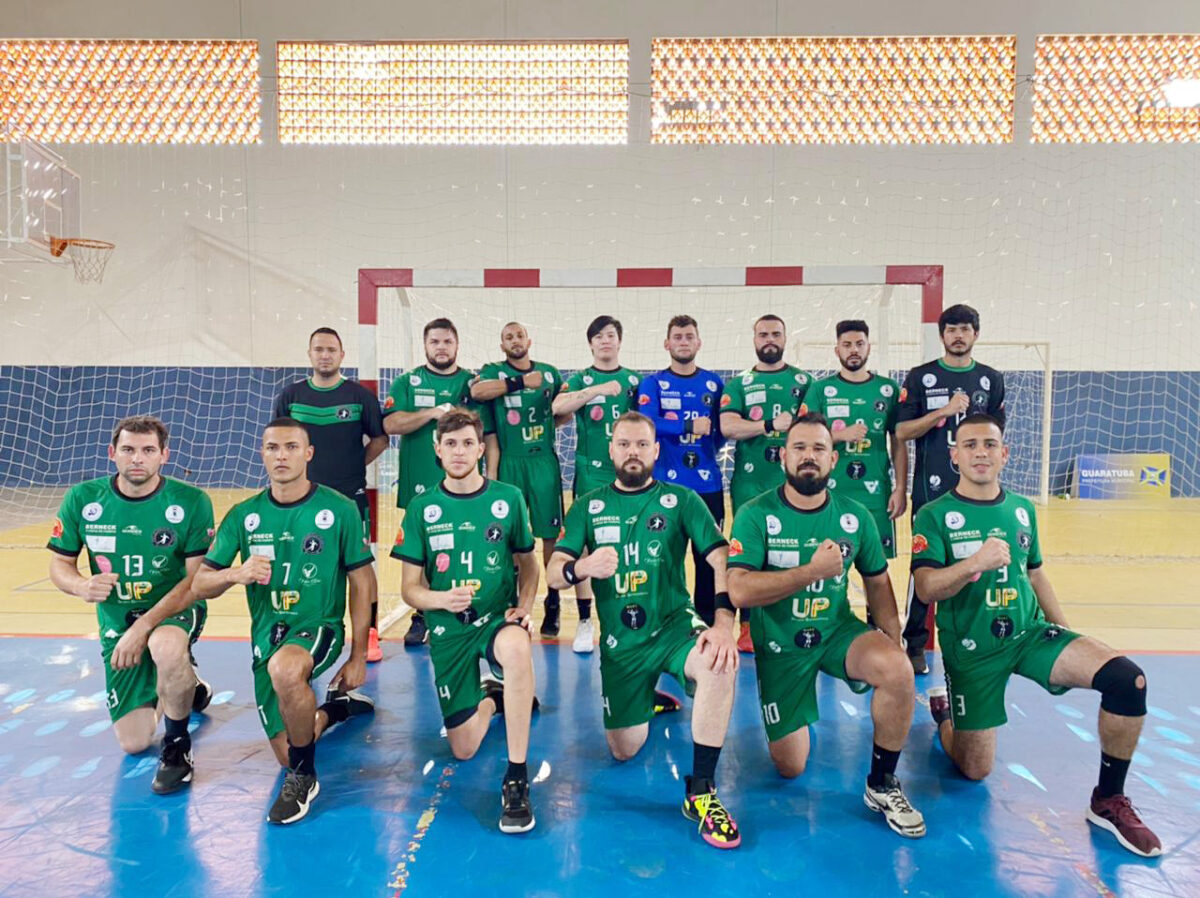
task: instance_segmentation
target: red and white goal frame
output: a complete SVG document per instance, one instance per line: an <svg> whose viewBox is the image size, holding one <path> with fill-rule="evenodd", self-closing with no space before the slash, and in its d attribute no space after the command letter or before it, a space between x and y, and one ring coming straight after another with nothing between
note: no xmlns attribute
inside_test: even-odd
<svg viewBox="0 0 1200 898"><path fill-rule="evenodd" d="M941 354L936 322L943 308L943 267L939 265L805 266L772 266L693 268L545 269L535 268L428 269L410 268L361 268L358 273L359 379L370 390L379 396L378 326L380 288L444 288L521 289L557 288L586 289L820 286L884 286L915 285L921 287L921 357L930 358ZM378 492L371 470L368 491L373 542L377 542Z"/></svg>

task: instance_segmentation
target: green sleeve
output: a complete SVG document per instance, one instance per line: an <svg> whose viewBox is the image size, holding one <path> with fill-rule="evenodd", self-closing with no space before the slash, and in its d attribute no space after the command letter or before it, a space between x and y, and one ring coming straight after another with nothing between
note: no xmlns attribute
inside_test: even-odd
<svg viewBox="0 0 1200 898"><path fill-rule="evenodd" d="M885 432L894 434L897 423L899 403L899 395L900 389L898 384L891 379L887 379L886 383L891 386L893 391L891 396L887 397L887 411L885 423Z"/></svg>
<svg viewBox="0 0 1200 898"><path fill-rule="evenodd" d="M729 567L739 567L759 571L765 569L766 555L766 542L763 527L763 518L756 505L752 504L740 509L733 522L731 533L729 560Z"/></svg>
<svg viewBox="0 0 1200 898"><path fill-rule="evenodd" d="M414 411L409 374L403 374L393 380L389 393L384 405L384 415L399 411L409 412Z"/></svg>
<svg viewBox="0 0 1200 898"><path fill-rule="evenodd" d="M506 375L504 372L500 363L492 362L484 364L480 370L479 375L482 380L494 380Z"/></svg>
<svg viewBox="0 0 1200 898"><path fill-rule="evenodd" d="M75 557L83 550L83 539L80 529L79 491L75 488L70 488L62 500L47 547L59 554Z"/></svg>
<svg viewBox="0 0 1200 898"><path fill-rule="evenodd" d="M408 504L396 541L391 551L391 557L423 567L426 560L426 545L423 518L426 505L422 502Z"/></svg>
<svg viewBox="0 0 1200 898"><path fill-rule="evenodd" d="M518 494L514 495L514 523L510 533L509 544L511 551L515 554L521 554L533 551L534 547L534 539L531 529L528 507L523 495Z"/></svg>
<svg viewBox="0 0 1200 898"><path fill-rule="evenodd" d="M721 412L732 412L745 416L745 391L741 375L735 375L726 385L721 398L719 407Z"/></svg>
<svg viewBox="0 0 1200 898"><path fill-rule="evenodd" d="M817 381L810 384L800 404L801 413L816 413L825 416L827 408L823 389L815 389L821 385L821 381Z"/></svg>
<svg viewBox="0 0 1200 898"><path fill-rule="evenodd" d="M1027 554L1027 570L1035 569L1039 567L1043 564L1043 560L1040 549L1040 541L1038 523L1035 508L1030 504L1026 503L1026 509L1030 517L1031 540L1031 544Z"/></svg>
<svg viewBox="0 0 1200 898"><path fill-rule="evenodd" d="M551 380L551 383L547 384L551 389L551 398L557 395L562 389L564 384L564 380L559 370L554 365L545 364L544 376Z"/></svg>
<svg viewBox="0 0 1200 898"><path fill-rule="evenodd" d="M225 516L206 555L204 560L207 565L214 568L221 569L230 567L238 555L240 548L240 534L244 517L240 512L240 506L235 506Z"/></svg>
<svg viewBox="0 0 1200 898"><path fill-rule="evenodd" d="M369 541L364 534L364 529L361 515L356 504L347 499L344 503L339 503L338 519L339 531L339 546L342 563L345 570L352 571L373 562Z"/></svg>
<svg viewBox="0 0 1200 898"><path fill-rule="evenodd" d="M563 383L562 392L577 392L585 388L582 382L583 370L577 370Z"/></svg>
<svg viewBox="0 0 1200 898"><path fill-rule="evenodd" d="M797 390L796 405L797 410L804 404L810 389L814 382L814 378L809 372L803 371L799 371L796 375Z"/></svg>
<svg viewBox="0 0 1200 898"><path fill-rule="evenodd" d="M565 517L563 531L555 545L555 550L561 550L575 558L579 558L587 547L588 527L589 518L586 512L587 502L581 499L573 502Z"/></svg>
<svg viewBox="0 0 1200 898"><path fill-rule="evenodd" d="M888 570L888 562L883 550L878 527L872 516L863 509L861 512L856 511L860 527L860 534L858 551L854 561L855 567L862 576L875 576Z"/></svg>
<svg viewBox="0 0 1200 898"><path fill-rule="evenodd" d="M727 543L706 505L692 489L680 490L683 506L680 511L685 531L700 556L705 556L715 548Z"/></svg>
<svg viewBox="0 0 1200 898"><path fill-rule="evenodd" d="M912 568L929 567L941 568L946 566L951 562L944 532L932 503L924 506L917 512L913 525Z"/></svg>
<svg viewBox="0 0 1200 898"><path fill-rule="evenodd" d="M193 557L202 556L206 554L213 540L214 532L214 514L211 500L207 494L197 489L195 500L189 514L190 526L185 540L184 551L186 557Z"/></svg>

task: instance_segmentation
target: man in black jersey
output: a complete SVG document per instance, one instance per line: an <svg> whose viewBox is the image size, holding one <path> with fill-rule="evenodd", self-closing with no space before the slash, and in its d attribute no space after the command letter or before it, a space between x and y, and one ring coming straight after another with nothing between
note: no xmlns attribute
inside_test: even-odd
<svg viewBox="0 0 1200 898"><path fill-rule="evenodd" d="M388 446L378 398L357 381L344 377L340 371L345 355L340 336L331 328L321 326L310 335L308 354L313 369L310 377L286 386L275 400L272 417L292 417L306 426L315 453L308 465L307 476L312 482L332 488L355 502L361 514L366 538L370 541L369 511L366 489L366 469ZM378 596L372 595L371 625L366 659L373 663L383 659L377 629Z"/></svg>
<svg viewBox="0 0 1200 898"><path fill-rule="evenodd" d="M912 369L906 377L901 392L895 434L902 441L914 440L916 456L913 479L911 508L914 520L920 508L949 490L958 482L958 470L950 456L958 426L969 414L984 413L992 416L1003 426L1005 422L1005 389L1002 373L975 361L971 354L980 330L979 313L971 306L959 304L943 310L937 322L945 351L942 357ZM916 594L915 581L910 578L907 617L903 635L907 652L916 674L929 673L924 651L930 635L929 605Z"/></svg>

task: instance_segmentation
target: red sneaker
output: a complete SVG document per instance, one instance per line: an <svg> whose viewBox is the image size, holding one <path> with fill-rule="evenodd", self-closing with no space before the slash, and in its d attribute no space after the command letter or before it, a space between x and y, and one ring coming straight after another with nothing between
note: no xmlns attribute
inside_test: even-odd
<svg viewBox="0 0 1200 898"><path fill-rule="evenodd" d="M754 654L754 648L750 632L750 628L748 622L742 621L740 627L740 631L737 643L737 647L740 653Z"/></svg>
<svg viewBox="0 0 1200 898"><path fill-rule="evenodd" d="M1156 857L1162 854L1161 841L1142 821L1126 795L1120 793L1107 798L1099 797L1098 790L1094 788L1087 814L1088 821L1111 832L1122 846L1133 853L1145 857Z"/></svg>
<svg viewBox="0 0 1200 898"><path fill-rule="evenodd" d="M372 626L369 631L368 644L366 657L367 663L376 663L381 661L383 657L382 650L380 644L378 630Z"/></svg>

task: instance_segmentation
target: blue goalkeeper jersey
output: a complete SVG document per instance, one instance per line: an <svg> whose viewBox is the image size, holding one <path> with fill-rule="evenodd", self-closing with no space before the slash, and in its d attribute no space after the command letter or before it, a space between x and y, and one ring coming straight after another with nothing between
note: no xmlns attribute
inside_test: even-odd
<svg viewBox="0 0 1200 898"><path fill-rule="evenodd" d="M638 392L638 410L653 420L656 426L659 446L659 457L653 472L655 479L689 488L700 494L722 491L721 471L716 458L717 450L725 442L719 430L719 411L724 385L719 374L699 368L692 376L682 376L667 368L642 378ZM706 417L711 423L711 433L703 436L692 435L690 421Z"/></svg>

